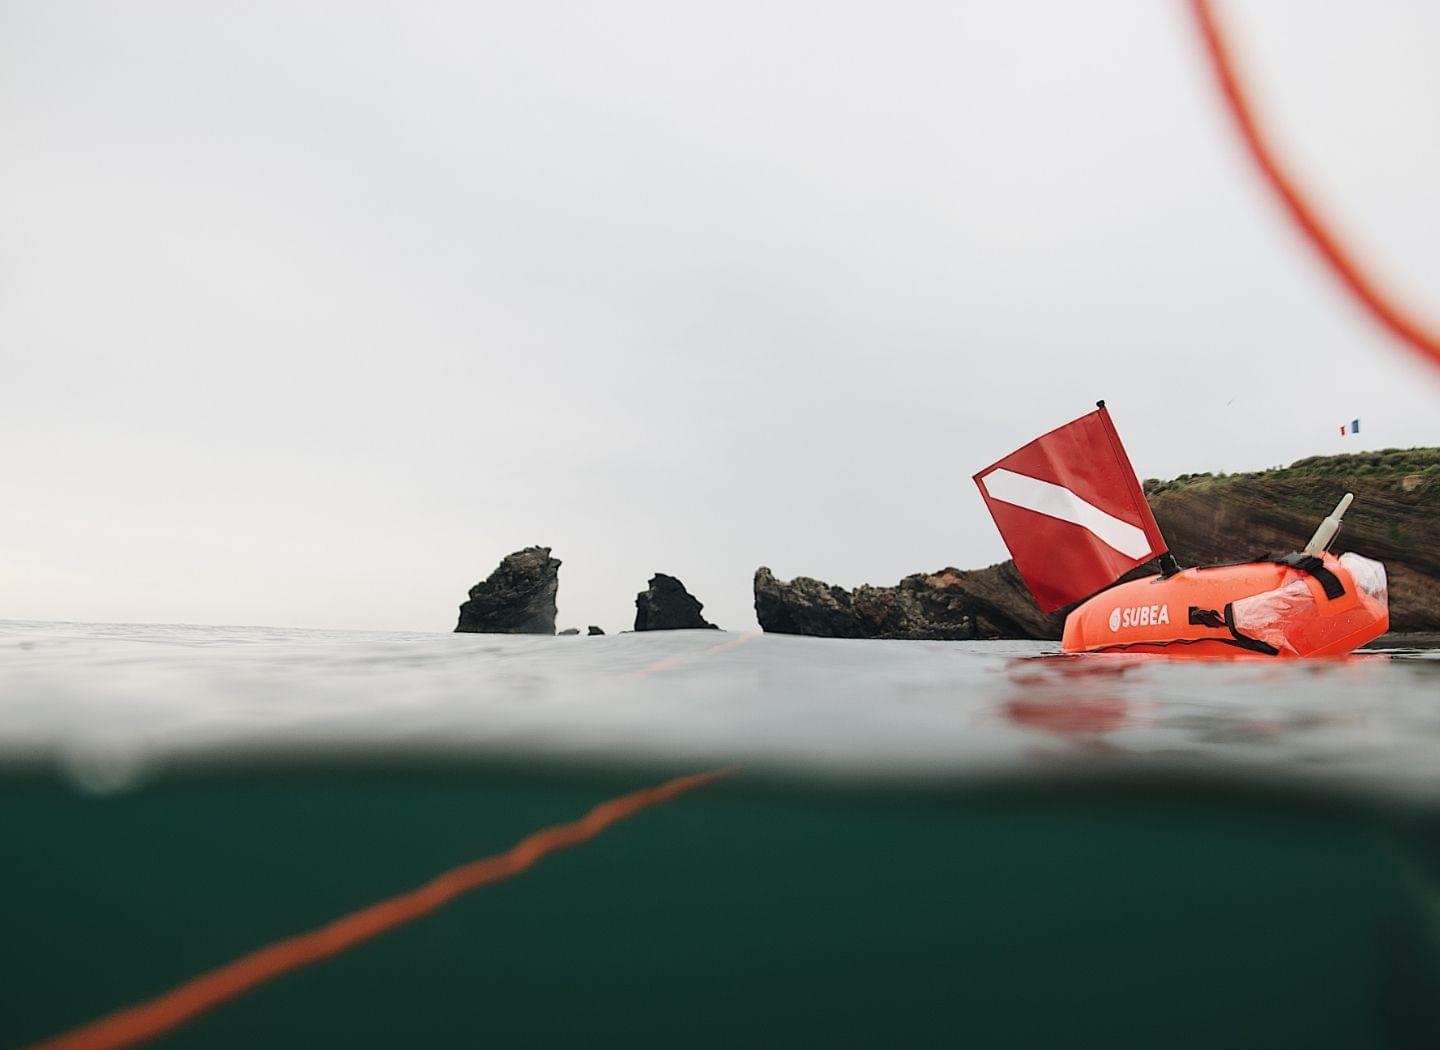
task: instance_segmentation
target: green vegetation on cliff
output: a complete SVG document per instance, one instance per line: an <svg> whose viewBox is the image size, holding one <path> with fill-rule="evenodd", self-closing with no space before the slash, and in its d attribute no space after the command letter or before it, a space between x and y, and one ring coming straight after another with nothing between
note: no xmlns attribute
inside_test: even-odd
<svg viewBox="0 0 1440 1050"><path fill-rule="evenodd" d="M1440 477L1440 448L1414 448L1410 449L1388 449L1371 452L1306 457L1284 467L1279 466L1260 471L1232 474L1206 472L1181 475L1171 480L1147 479L1144 484L1145 494L1150 497L1186 489L1205 489L1242 479L1269 479L1379 477L1393 478L1397 484L1403 484L1405 477L1418 475L1427 482Z"/></svg>

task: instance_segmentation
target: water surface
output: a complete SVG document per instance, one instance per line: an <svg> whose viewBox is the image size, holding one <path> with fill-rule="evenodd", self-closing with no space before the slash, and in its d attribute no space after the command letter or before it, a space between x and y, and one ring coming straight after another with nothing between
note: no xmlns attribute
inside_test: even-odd
<svg viewBox="0 0 1440 1050"><path fill-rule="evenodd" d="M814 775L928 778L1051 773L1058 767L1276 775L1356 789L1429 796L1440 784L1440 650L1369 653L1334 661L1185 661L1115 655L1061 657L1048 643L858 641L696 631L574 637L336 632L261 628L63 624L0 622L0 762L50 765L98 790L168 766L238 758L387 752L453 759L657 761L667 766L722 764Z"/></svg>

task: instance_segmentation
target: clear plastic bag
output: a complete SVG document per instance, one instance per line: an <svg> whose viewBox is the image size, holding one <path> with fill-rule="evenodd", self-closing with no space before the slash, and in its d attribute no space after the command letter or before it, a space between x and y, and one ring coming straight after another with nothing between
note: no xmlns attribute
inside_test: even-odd
<svg viewBox="0 0 1440 1050"><path fill-rule="evenodd" d="M1384 564L1347 551L1339 557L1339 563L1351 576L1358 591L1379 603L1382 608L1388 609L1388 582Z"/></svg>
<svg viewBox="0 0 1440 1050"><path fill-rule="evenodd" d="M1276 589L1259 593L1233 602L1232 607L1235 629L1244 636L1264 641L1282 653L1298 655L1299 650L1288 638L1289 626L1303 622L1315 612L1316 602L1313 594L1305 579L1296 577Z"/></svg>

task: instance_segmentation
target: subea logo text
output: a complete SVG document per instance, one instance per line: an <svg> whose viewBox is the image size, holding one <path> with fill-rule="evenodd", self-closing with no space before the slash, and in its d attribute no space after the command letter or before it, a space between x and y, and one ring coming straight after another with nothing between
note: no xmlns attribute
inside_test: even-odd
<svg viewBox="0 0 1440 1050"><path fill-rule="evenodd" d="M1118 631L1123 627L1136 627L1160 625L1168 625L1170 621L1167 605L1149 605L1114 609L1109 615L1109 627L1112 632Z"/></svg>

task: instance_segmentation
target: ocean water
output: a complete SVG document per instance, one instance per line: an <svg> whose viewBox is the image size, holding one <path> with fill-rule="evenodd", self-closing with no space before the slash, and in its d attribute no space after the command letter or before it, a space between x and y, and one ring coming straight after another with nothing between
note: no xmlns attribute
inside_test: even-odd
<svg viewBox="0 0 1440 1050"><path fill-rule="evenodd" d="M591 1045L1440 1046L1440 653L1398 650L1317 663L1060 656L1044 643L871 642L700 632L561 638L0 622L0 1046L25 1045L162 992L193 975L509 846L541 826L576 819L599 801L673 775L723 767L730 775L406 927L250 992L165 1035L166 1046Z"/></svg>
<svg viewBox="0 0 1440 1050"><path fill-rule="evenodd" d="M1440 649L1363 653L1338 662L1174 661L1116 655L1063 657L1052 644L1029 642L877 642L701 631L574 637L339 632L267 628L23 623L0 621L0 763L53 768L83 791L119 790L166 769L230 762L411 756L446 762L537 761L654 764L667 768L735 764L755 771L859 779L968 779L1077 769L1283 776L1356 790L1427 795L1440 788Z"/></svg>

